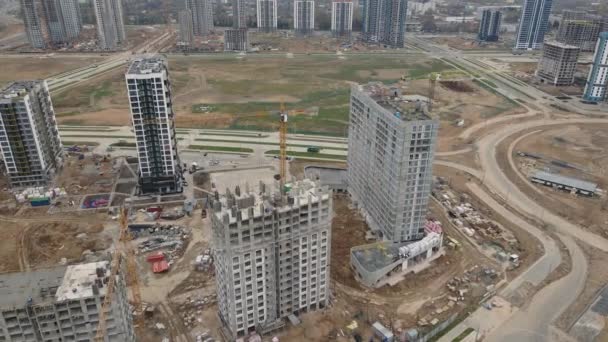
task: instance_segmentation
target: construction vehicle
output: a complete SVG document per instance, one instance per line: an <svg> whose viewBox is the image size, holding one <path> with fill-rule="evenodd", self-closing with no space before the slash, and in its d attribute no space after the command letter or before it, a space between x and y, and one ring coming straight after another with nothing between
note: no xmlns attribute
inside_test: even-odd
<svg viewBox="0 0 608 342"><path fill-rule="evenodd" d="M116 278L121 267L121 263L123 259L126 263L126 269L125 276L127 285L131 291L131 297L133 302L134 314L133 319L136 335L140 335L141 329L144 327L141 295L134 249L131 244L132 236L129 231L128 226L128 209L123 206L120 210L120 229L119 242L112 255L110 275L107 285L106 292L99 315L99 322L97 328L95 339L96 342L103 342L107 331L107 314L110 310L116 285Z"/></svg>

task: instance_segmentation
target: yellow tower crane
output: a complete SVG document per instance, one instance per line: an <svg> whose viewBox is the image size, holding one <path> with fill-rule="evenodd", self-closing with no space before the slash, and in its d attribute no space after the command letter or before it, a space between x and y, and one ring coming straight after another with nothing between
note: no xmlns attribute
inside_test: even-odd
<svg viewBox="0 0 608 342"><path fill-rule="evenodd" d="M116 285L116 278L119 272L121 265L121 249L123 253L126 263L126 285L130 288L132 297L135 315L134 320L134 325L136 329L136 335L139 335L139 331L143 328L143 315L139 279L137 275L137 269L134 249L131 244L132 236L128 229L128 210L124 207L120 209L120 231L119 242L112 255L110 278L108 282L105 296L99 316L99 321L95 338L96 342L103 342L106 334L107 326L107 314L110 310Z"/></svg>

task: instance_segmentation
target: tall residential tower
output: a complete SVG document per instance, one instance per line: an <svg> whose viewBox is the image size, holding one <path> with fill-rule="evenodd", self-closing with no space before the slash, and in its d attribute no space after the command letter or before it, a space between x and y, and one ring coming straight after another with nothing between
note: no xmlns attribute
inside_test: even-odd
<svg viewBox="0 0 608 342"><path fill-rule="evenodd" d="M193 29L192 14L190 10L183 10L178 13L179 33L179 44L183 46L190 46L194 40L193 33Z"/></svg>
<svg viewBox="0 0 608 342"><path fill-rule="evenodd" d="M606 19L602 18L601 16L591 15L585 12L577 11L572 11L566 10L563 13L556 39L559 42L566 44L578 46L583 52L593 52L603 26Z"/></svg>
<svg viewBox="0 0 608 342"><path fill-rule="evenodd" d="M363 4L363 27L362 34L364 39L369 42L383 44L395 48L404 47L407 9L407 0L365 0Z"/></svg>
<svg viewBox="0 0 608 342"><path fill-rule="evenodd" d="M96 20L98 45L101 49L111 50L115 49L126 40L126 35L124 26L124 22L122 4L121 0L93 0L93 3Z"/></svg>
<svg viewBox="0 0 608 342"><path fill-rule="evenodd" d="M306 35L310 34L314 31L315 19L315 2L311 0L295 0L294 3L294 30L296 34L302 35Z"/></svg>
<svg viewBox="0 0 608 342"><path fill-rule="evenodd" d="M54 174L62 165L62 149L53 107L46 81L20 81L11 84L0 92L0 148L9 180L12 186L20 187L45 185L51 181Z"/></svg>
<svg viewBox="0 0 608 342"><path fill-rule="evenodd" d="M331 27L332 35L336 37L343 36L350 37L352 30L353 12L354 6L352 1L344 0L336 0L332 2L332 9L331 13L332 17L331 22Z"/></svg>
<svg viewBox="0 0 608 342"><path fill-rule="evenodd" d="M233 12L233 28L238 29L247 28L247 18L248 20L247 11L247 0L232 0Z"/></svg>
<svg viewBox="0 0 608 342"><path fill-rule="evenodd" d="M172 109L171 90L168 71L165 60L159 57L145 57L133 60L128 69L126 76L133 128L135 133L139 163L139 193L143 194L156 193L177 193L182 191L182 173L177 148L174 113Z"/></svg>
<svg viewBox="0 0 608 342"><path fill-rule="evenodd" d="M186 0L186 8L192 12L193 31L195 36L203 36L207 35L214 29L213 16L213 4L212 0Z"/></svg>
<svg viewBox="0 0 608 342"><path fill-rule="evenodd" d="M272 32L276 31L277 27L277 0L257 0L257 27L260 32Z"/></svg>
<svg viewBox="0 0 608 342"><path fill-rule="evenodd" d="M406 101L401 97L401 88L387 86L381 83L370 83L365 85L352 85L351 96L348 144L348 177L349 191L355 204L362 210L371 229L387 240L399 242L421 239L425 236L424 226L426 222L427 207L431 190L433 161L439 123L428 115L425 103Z"/></svg>
<svg viewBox="0 0 608 342"><path fill-rule="evenodd" d="M225 196L210 199L219 313L220 318L233 337L246 335L250 330L267 331L284 326L283 320L289 316L326 307L329 303L330 262L332 207L332 192L309 179L286 185L286 193L272 193L264 183L260 183L260 189L254 193L247 190L243 192L237 187L232 195L228 190Z"/></svg>
<svg viewBox="0 0 608 342"><path fill-rule="evenodd" d="M545 35L549 28L548 23L553 0L524 0L524 3L516 36L515 50L533 50L540 49L543 43Z"/></svg>
<svg viewBox="0 0 608 342"><path fill-rule="evenodd" d="M599 36L596 46L592 65L583 95L583 99L587 101L597 102L608 101L608 32L602 32Z"/></svg>
<svg viewBox="0 0 608 342"><path fill-rule="evenodd" d="M482 16L479 29L478 36L478 41L493 42L498 41L499 37L501 24L502 20L502 12L497 9L486 9L482 12Z"/></svg>

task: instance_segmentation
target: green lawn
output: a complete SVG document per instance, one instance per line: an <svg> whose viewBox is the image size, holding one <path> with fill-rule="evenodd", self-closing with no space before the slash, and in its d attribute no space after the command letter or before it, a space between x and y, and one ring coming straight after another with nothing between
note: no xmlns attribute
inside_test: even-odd
<svg viewBox="0 0 608 342"><path fill-rule="evenodd" d="M279 146L279 143L275 143L259 141L241 141L237 140L215 139L202 139L198 138L194 141L215 142L233 143L244 144L266 145L273 146ZM308 145L298 144L288 144L288 147L297 147L306 148L312 146L317 146L313 144ZM337 148L319 147L323 150L338 150L347 151L347 148Z"/></svg>
<svg viewBox="0 0 608 342"><path fill-rule="evenodd" d="M104 138L125 139L132 139L135 137L133 136L127 136L119 135L121 136L115 135L100 135L90 134L85 135L73 134L61 134L62 137L81 138Z"/></svg>
<svg viewBox="0 0 608 342"><path fill-rule="evenodd" d="M222 146L218 146L196 145L189 145L188 148L191 149L201 150L216 151L237 152L248 153L252 153L254 149L246 148L234 147Z"/></svg>
<svg viewBox="0 0 608 342"><path fill-rule="evenodd" d="M118 142L116 143L112 143L111 146L118 147L135 147L137 146L135 142Z"/></svg>
<svg viewBox="0 0 608 342"><path fill-rule="evenodd" d="M99 144L98 142L84 141L67 141L63 140L61 141L64 147L68 146L72 146L76 145L81 146L85 145L88 146L98 146Z"/></svg>

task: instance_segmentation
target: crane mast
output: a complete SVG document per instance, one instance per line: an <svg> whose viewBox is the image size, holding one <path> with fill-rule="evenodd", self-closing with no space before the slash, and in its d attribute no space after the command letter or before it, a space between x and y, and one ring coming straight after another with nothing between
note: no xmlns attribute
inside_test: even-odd
<svg viewBox="0 0 608 342"><path fill-rule="evenodd" d="M107 330L107 314L111 309L112 301L116 286L116 278L119 272L121 263L121 248L124 253L126 264L126 282L131 291L135 315L134 320L134 325L139 332L143 327L143 316L141 296L139 280L137 274L137 268L134 250L130 243L132 237L128 229L128 210L123 207L120 210L119 225L120 223L120 231L119 242L112 255L110 277L107 285L106 292L99 315L99 322L97 328L95 339L96 342L104 342Z"/></svg>
<svg viewBox="0 0 608 342"><path fill-rule="evenodd" d="M288 115L285 109L284 103L281 103L280 114L280 128L279 132L280 156L280 188L282 195L285 191L285 185L287 162L287 125Z"/></svg>

